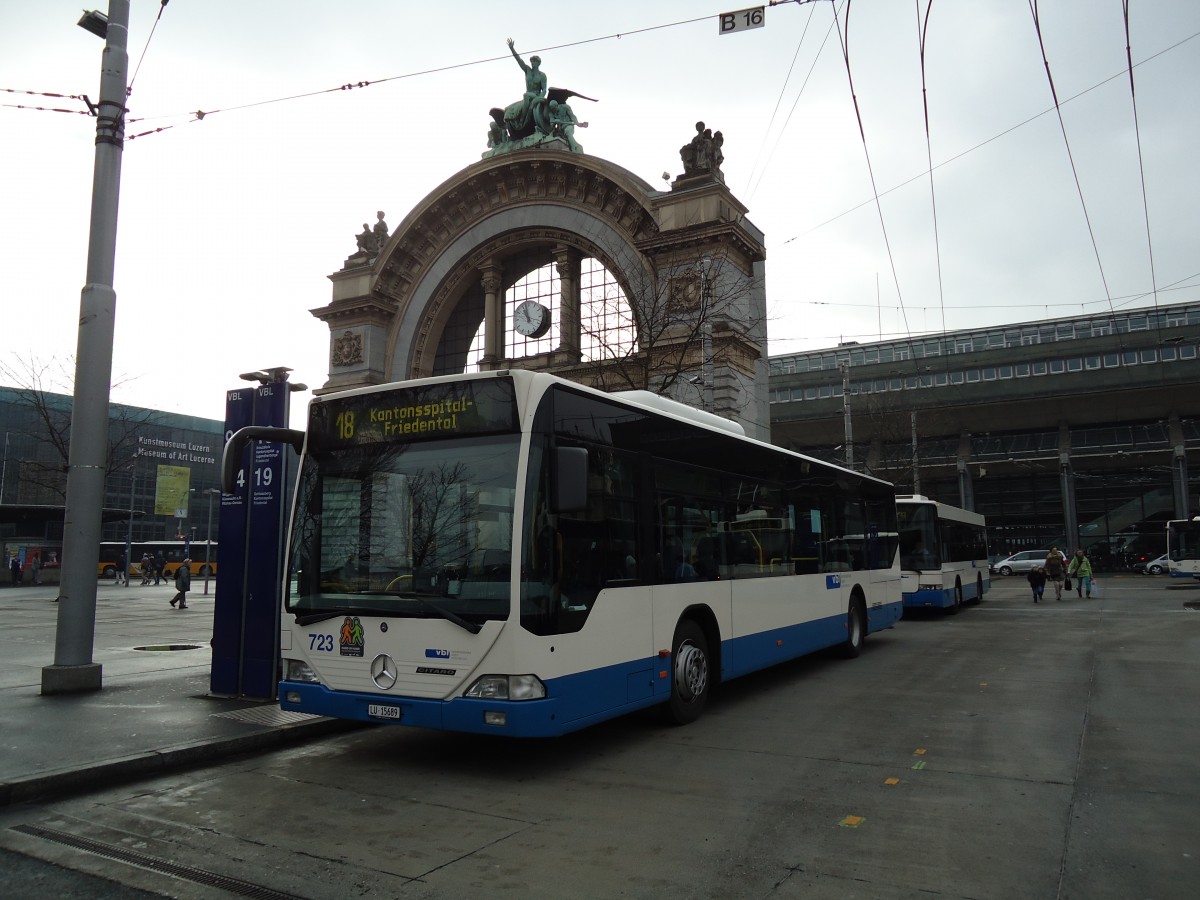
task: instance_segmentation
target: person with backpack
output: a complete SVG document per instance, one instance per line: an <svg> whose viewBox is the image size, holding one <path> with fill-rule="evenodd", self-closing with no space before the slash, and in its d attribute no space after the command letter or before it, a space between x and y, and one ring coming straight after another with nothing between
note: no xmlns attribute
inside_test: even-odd
<svg viewBox="0 0 1200 900"><path fill-rule="evenodd" d="M186 594L190 589L191 578L190 565L190 559L185 558L175 572L175 585L177 589L177 593L170 601L170 606L175 607L178 602L178 609L184 609L188 608L186 601Z"/></svg>
<svg viewBox="0 0 1200 900"><path fill-rule="evenodd" d="M1063 584L1066 572L1065 558L1056 546L1052 546L1046 559L1043 567L1045 571L1047 581L1054 583L1055 599L1061 601L1062 597Z"/></svg>

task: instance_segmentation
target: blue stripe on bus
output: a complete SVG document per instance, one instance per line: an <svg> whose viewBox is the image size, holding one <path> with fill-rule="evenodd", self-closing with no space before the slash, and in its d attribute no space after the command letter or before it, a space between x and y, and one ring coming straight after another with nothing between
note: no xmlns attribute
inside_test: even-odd
<svg viewBox="0 0 1200 900"><path fill-rule="evenodd" d="M955 589L951 588L921 590L903 593L903 606L910 608L950 608L954 605ZM985 580L982 585L982 593L977 596L978 583L971 581L965 581L962 585L964 602L980 601L990 588L990 580Z"/></svg>
<svg viewBox="0 0 1200 900"><path fill-rule="evenodd" d="M529 701L501 701L459 697L448 700L390 696L386 694L334 691L320 684L280 681L279 692L281 709L379 724L397 724L484 734L502 734L515 737L545 737L559 735L668 700L670 688L670 661L653 656L546 681L547 699ZM723 678L727 680L842 643L846 636L844 614L723 642ZM895 603L868 610L868 632L891 627L901 617L901 604ZM368 706L375 704L400 708L398 720L368 716ZM484 722L484 712L505 712L506 726L489 725ZM289 693L298 697L297 703L287 700Z"/></svg>
<svg viewBox="0 0 1200 900"><path fill-rule="evenodd" d="M954 604L955 591L952 587L944 589L927 589L903 593L903 606L910 608L951 608Z"/></svg>

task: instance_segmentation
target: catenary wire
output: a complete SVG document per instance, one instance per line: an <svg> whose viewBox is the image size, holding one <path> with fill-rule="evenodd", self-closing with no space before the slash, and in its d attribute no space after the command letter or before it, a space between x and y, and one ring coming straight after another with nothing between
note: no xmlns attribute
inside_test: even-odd
<svg viewBox="0 0 1200 900"><path fill-rule="evenodd" d="M1055 111L1054 107L1050 107L938 163L935 168L941 168L966 156ZM874 202L872 199L867 199L817 224L798 234L779 242L775 247L781 247L800 239ZM1113 81L1126 75L1126 71L1123 67L1120 71L1061 101L1062 105L1073 102ZM1196 32L1167 47L1135 64L1134 68L1140 67L1196 38L1200 37L1200 32ZM884 191L880 196L886 196L925 177L927 172L920 172Z"/></svg>

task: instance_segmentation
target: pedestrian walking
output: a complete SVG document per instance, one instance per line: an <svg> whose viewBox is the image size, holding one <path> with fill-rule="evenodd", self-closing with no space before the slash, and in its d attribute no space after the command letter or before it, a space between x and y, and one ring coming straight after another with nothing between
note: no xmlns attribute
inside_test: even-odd
<svg viewBox="0 0 1200 900"><path fill-rule="evenodd" d="M1038 603L1043 596L1046 582L1046 575L1043 569L1035 566L1027 575L1027 579L1030 585L1033 596L1033 602Z"/></svg>
<svg viewBox="0 0 1200 900"><path fill-rule="evenodd" d="M145 586L149 584L152 573L153 565L152 559L148 552L144 553L140 563L142 578L141 584Z"/></svg>
<svg viewBox="0 0 1200 900"><path fill-rule="evenodd" d="M174 608L178 602L178 609L187 609L186 594L190 589L191 580L190 563L190 559L185 558L175 573L175 585L177 589L177 594L171 599L170 604Z"/></svg>
<svg viewBox="0 0 1200 900"><path fill-rule="evenodd" d="M32 576L32 582L35 586L41 584L41 566L40 555L34 555L31 561L30 565Z"/></svg>
<svg viewBox="0 0 1200 900"><path fill-rule="evenodd" d="M119 585L123 582L128 585L127 572L126 568L127 564L125 554L121 553L117 558L115 565L115 584Z"/></svg>
<svg viewBox="0 0 1200 900"><path fill-rule="evenodd" d="M1055 599L1061 601L1062 597L1063 583L1066 572L1066 559L1056 546L1052 546L1044 564L1046 579L1054 585Z"/></svg>
<svg viewBox="0 0 1200 900"><path fill-rule="evenodd" d="M1068 575L1074 578L1077 591L1077 596L1091 598L1092 592L1093 570L1090 562L1083 549L1078 549L1067 570Z"/></svg>
<svg viewBox="0 0 1200 900"><path fill-rule="evenodd" d="M10 564L10 573L13 586L19 586L22 581L22 567L18 557L14 555L11 559Z"/></svg>
<svg viewBox="0 0 1200 900"><path fill-rule="evenodd" d="M165 562L162 551L160 550L153 561L154 579L154 584L159 585L165 576L164 572Z"/></svg>

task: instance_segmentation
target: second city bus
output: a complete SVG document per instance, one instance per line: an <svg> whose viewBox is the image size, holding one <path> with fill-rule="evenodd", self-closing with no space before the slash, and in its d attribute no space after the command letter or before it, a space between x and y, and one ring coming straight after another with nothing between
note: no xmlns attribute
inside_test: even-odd
<svg viewBox="0 0 1200 900"><path fill-rule="evenodd" d="M965 602L979 603L990 588L985 518L978 513L940 503L919 495L897 496L897 509L904 608L938 608L956 614Z"/></svg>
<svg viewBox="0 0 1200 900"><path fill-rule="evenodd" d="M682 725L700 716L716 683L832 646L856 657L869 633L894 626L901 614L894 490L885 482L746 438L732 422L638 391L638 399L600 392L541 373L502 371L426 379L325 395L311 401L293 513L281 623L281 706L288 710L356 720L515 736L555 736L644 707L661 705L669 720ZM226 451L224 478L231 485L248 439L300 442L295 431L251 428L234 436Z"/></svg>
<svg viewBox="0 0 1200 900"><path fill-rule="evenodd" d="M1200 581L1200 516L1189 520L1172 520L1167 523L1167 539L1168 569L1171 577L1194 578Z"/></svg>

